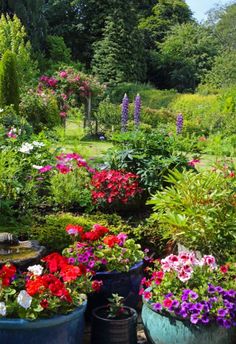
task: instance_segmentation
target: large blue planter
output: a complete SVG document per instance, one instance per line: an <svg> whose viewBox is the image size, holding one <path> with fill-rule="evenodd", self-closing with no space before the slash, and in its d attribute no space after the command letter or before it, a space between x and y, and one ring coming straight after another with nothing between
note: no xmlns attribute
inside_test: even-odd
<svg viewBox="0 0 236 344"><path fill-rule="evenodd" d="M87 302L85 302L74 311L66 315L55 316L55 317L43 320L28 321L23 319L0 319L0 343L3 344L83 344L84 322L84 314Z"/></svg>
<svg viewBox="0 0 236 344"><path fill-rule="evenodd" d="M144 301L142 312L142 319L144 326L145 333L149 343L154 344L236 344L236 328L228 330L215 325L203 326L193 325L188 321L182 321L172 317L165 316L159 313L152 310L149 304Z"/></svg>
<svg viewBox="0 0 236 344"><path fill-rule="evenodd" d="M92 309L108 304L108 298L110 298L114 292L125 298L125 305L136 309L140 299L139 294L139 290L141 281L143 274L143 263L144 262L140 261L133 266L128 272L119 272L115 271L109 272L97 272L94 279L103 281L103 285L99 293L95 293L88 296L88 308L89 314Z"/></svg>

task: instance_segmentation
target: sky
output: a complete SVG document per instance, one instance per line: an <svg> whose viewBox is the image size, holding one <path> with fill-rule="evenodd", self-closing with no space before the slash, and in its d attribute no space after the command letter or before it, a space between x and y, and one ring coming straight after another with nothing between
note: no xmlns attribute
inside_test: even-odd
<svg viewBox="0 0 236 344"><path fill-rule="evenodd" d="M213 8L215 4L225 4L229 2L228 0L186 0L186 2L190 7L193 13L194 13L194 17L199 21L206 19L206 12Z"/></svg>

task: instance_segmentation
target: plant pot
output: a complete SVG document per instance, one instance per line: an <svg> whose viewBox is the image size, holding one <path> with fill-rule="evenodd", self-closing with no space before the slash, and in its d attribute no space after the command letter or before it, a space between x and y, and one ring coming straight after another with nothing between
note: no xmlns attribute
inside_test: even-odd
<svg viewBox="0 0 236 344"><path fill-rule="evenodd" d="M139 291L141 280L143 275L142 270L143 264L142 260L133 266L128 272L119 272L115 271L109 272L97 272L93 279L98 280L103 280L103 285L99 293L90 294L88 298L88 315L91 314L92 309L102 306L106 305L108 303L108 299L114 294L118 294L125 299L124 305L130 307L137 308L138 304L140 300Z"/></svg>
<svg viewBox="0 0 236 344"><path fill-rule="evenodd" d="M123 307L127 310L129 310L130 314L127 318L121 319L110 319L103 317L103 311L107 309L107 307L99 307L94 309L92 313L93 316L92 321L91 344L137 344L137 333L136 329L137 325L137 313L134 309L127 307Z"/></svg>
<svg viewBox="0 0 236 344"><path fill-rule="evenodd" d="M84 320L84 314L87 302L85 302L74 311L66 315L60 315L47 319L30 321L22 319L0 319L0 343L9 344L49 344L83 344Z"/></svg>
<svg viewBox="0 0 236 344"><path fill-rule="evenodd" d="M218 326L216 324L204 325L195 325L191 324L189 320L181 320L170 316L166 316L154 311L148 303L144 301L142 311L142 319L146 336L150 344L222 344L236 344L236 327L228 330Z"/></svg>

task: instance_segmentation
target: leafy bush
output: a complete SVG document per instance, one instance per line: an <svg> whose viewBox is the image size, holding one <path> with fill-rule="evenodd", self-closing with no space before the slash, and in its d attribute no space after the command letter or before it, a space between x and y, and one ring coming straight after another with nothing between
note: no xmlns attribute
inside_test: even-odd
<svg viewBox="0 0 236 344"><path fill-rule="evenodd" d="M150 133L146 133L141 131L137 132L138 131L117 135L115 138L115 147L109 150L106 158L107 164L111 169L122 170L122 169L137 174L140 178L140 186L151 193L159 189L166 184L164 178L168 173L168 171L176 168L180 170L187 166L187 159L182 155L178 153L173 153L173 143L174 138L163 131L154 131Z"/></svg>
<svg viewBox="0 0 236 344"><path fill-rule="evenodd" d="M236 183L235 176L227 175L223 174L219 171L215 172L207 171L196 173L192 171L186 171L182 173L178 171L173 171L166 179L170 186L163 190L156 193L148 203L152 205L154 212L151 216L151 220L155 221L157 232L153 232L153 236L161 235L163 239L169 239L180 243L192 250L198 250L205 253L213 254L220 259L224 259L234 253L236 242L236 230L235 221L236 217L235 204L235 189Z"/></svg>
<svg viewBox="0 0 236 344"><path fill-rule="evenodd" d="M61 209L65 211L71 210L75 210L77 211L83 209L90 211L93 209L91 190L90 184L91 180L89 174L86 169L82 168L78 168L66 174L58 173L54 174L50 179L50 185L49 189L50 197L52 203L57 209Z"/></svg>
<svg viewBox="0 0 236 344"><path fill-rule="evenodd" d="M131 232L131 228L125 224L119 216L115 214L100 214L77 216L73 215L69 213L60 213L53 215L49 215L44 218L42 223L34 225L30 228L25 230L26 234L25 235L32 239L39 240L40 244L44 245L51 251L60 251L67 247L71 244L71 239L65 229L68 224L72 224L81 226L85 228L88 232L94 224L98 223L109 228L118 234L120 231Z"/></svg>
<svg viewBox="0 0 236 344"><path fill-rule="evenodd" d="M9 15L6 16L2 15L0 21L0 53L1 57L7 50L10 50L17 55L16 56L17 71L19 76L19 85L21 89L29 83L31 84L33 79L37 76L37 63L31 59L32 52L30 43L27 39L27 35L24 27L21 22L15 15L12 19Z"/></svg>
<svg viewBox="0 0 236 344"><path fill-rule="evenodd" d="M50 35L47 38L47 46L49 58L53 60L55 62L59 62L70 63L71 61L71 52L70 48L67 47L64 41L63 37L60 36Z"/></svg>
<svg viewBox="0 0 236 344"><path fill-rule="evenodd" d="M16 61L16 55L10 51L8 49L3 55L2 57L0 69L0 106L2 107L6 106L13 105L16 112L18 112L19 108L19 87L17 70Z"/></svg>
<svg viewBox="0 0 236 344"><path fill-rule="evenodd" d="M139 93L142 99L143 106L154 109L166 108L176 98L178 94L175 90L158 90L147 84L129 83L121 83L112 88L108 89L109 96L112 103L120 104L122 100L125 93L126 93L131 101L133 101L136 95Z"/></svg>
<svg viewBox="0 0 236 344"><path fill-rule="evenodd" d="M22 116L26 117L29 122L33 127L34 131L37 133L41 131L46 128L50 129L55 126L60 124L59 107L58 109L57 99L50 93L39 94L33 91L29 91L29 92L23 95L20 105L20 112Z"/></svg>

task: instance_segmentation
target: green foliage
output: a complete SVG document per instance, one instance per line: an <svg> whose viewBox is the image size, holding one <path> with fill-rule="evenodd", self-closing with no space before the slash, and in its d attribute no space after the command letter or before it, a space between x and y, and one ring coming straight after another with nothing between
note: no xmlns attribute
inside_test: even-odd
<svg viewBox="0 0 236 344"><path fill-rule="evenodd" d="M51 251L61 251L67 247L71 244L71 237L67 233L65 229L68 224L72 224L77 225L84 227L86 231L89 231L94 224L98 223L109 228L117 233L120 231L126 231L131 230L121 219L118 215L114 214L107 215L105 214L100 214L77 216L73 215L69 213L59 213L59 214L44 216L43 223L34 225L30 228L26 230L26 234L29 238L39 240L40 243L45 246Z"/></svg>
<svg viewBox="0 0 236 344"><path fill-rule="evenodd" d="M92 63L94 73L97 74L102 82L109 82L110 84L118 82L143 80L145 77L145 63L144 52L142 42L142 35L137 28L137 15L133 7L132 1L128 2L118 1L114 2L114 6L113 10L106 18L102 39L94 44L94 55Z"/></svg>
<svg viewBox="0 0 236 344"><path fill-rule="evenodd" d="M17 114L13 106L5 106L0 113L0 124L3 125L5 131L4 133L6 136L6 131L8 131L12 128L17 129L17 130L20 134L19 140L26 140L31 136L32 132L32 128L25 118ZM3 142L6 139L4 138Z"/></svg>
<svg viewBox="0 0 236 344"><path fill-rule="evenodd" d="M203 78L203 83L200 87L200 90L208 89L211 90L216 90L222 88L226 88L233 85L236 85L236 50L232 51L225 51L220 54L215 58L214 63L212 68Z"/></svg>
<svg viewBox="0 0 236 344"><path fill-rule="evenodd" d="M167 133L155 130L150 133L141 132L132 132L119 135L116 138L116 146L108 151L107 162L111 169L123 169L138 174L140 178L140 183L143 188L150 193L151 193L161 188L166 185L164 178L168 173L168 172L174 168L181 170L187 165L187 159L182 155L177 153L173 153L173 137L169 136Z"/></svg>
<svg viewBox="0 0 236 344"><path fill-rule="evenodd" d="M206 254L213 254L218 258L223 258L227 257L234 252L236 241L236 233L235 220L236 216L235 207L235 182L232 178L227 178L219 172L214 172L206 171L199 173L188 171L181 173L177 171L173 171L165 180L172 185L161 191L156 193L148 203L152 205L154 212L151 216L151 219L157 222L157 231L156 235L160 234L165 239L176 241L193 250L198 250Z"/></svg>
<svg viewBox="0 0 236 344"><path fill-rule="evenodd" d="M45 0L33 0L35 1L28 0L14 1L16 0L7 0L7 7L4 12L10 14L15 13L18 18L19 18L26 29L28 35L32 45L33 49L38 51L44 48L47 30L47 24L45 18L43 7Z"/></svg>
<svg viewBox="0 0 236 344"><path fill-rule="evenodd" d="M69 173L65 174L57 173L53 175L50 179L50 187L49 189L51 202L58 210L62 209L63 211L67 211L72 210L77 211L82 209L84 210L91 211L93 208L91 193L90 181L90 177L87 171L83 168L77 168Z"/></svg>
<svg viewBox="0 0 236 344"><path fill-rule="evenodd" d="M167 36L163 43L159 44L159 64L158 68L160 73L159 77L163 80L164 87L172 88L176 88L181 91L186 90L194 90L207 70L211 68L214 56L217 54L217 42L209 31L204 27L194 23L183 24L175 26ZM166 71L168 74L166 77Z"/></svg>
<svg viewBox="0 0 236 344"><path fill-rule="evenodd" d="M142 101L142 105L149 108L156 109L168 107L171 102L176 98L178 94L175 90L160 90L153 88L153 86L147 84L133 83L121 83L108 89L108 93L112 103L121 104L124 94L126 93L131 101L133 101L138 93L140 94Z"/></svg>
<svg viewBox="0 0 236 344"><path fill-rule="evenodd" d="M0 69L0 106L3 107L11 105L15 106L14 107L16 112L20 111L19 110L19 87L17 71L16 60L16 55L10 51L8 49L3 55L2 57Z"/></svg>
<svg viewBox="0 0 236 344"><path fill-rule="evenodd" d="M19 19L15 15L12 19L7 14L6 18L3 14L0 20L0 57L8 50L12 50L11 51L16 54L17 64L17 70L19 77L19 85L22 89L27 83L31 83L37 73L37 67L36 63L32 60L31 55L31 46L27 38L24 26L23 27Z"/></svg>
<svg viewBox="0 0 236 344"><path fill-rule="evenodd" d="M55 126L60 124L60 120L59 111L57 100L52 94L48 93L39 94L31 90L23 95L20 105L20 112L22 116L26 117L29 122L33 127L33 128L36 133L41 131L46 128L51 130Z"/></svg>
<svg viewBox="0 0 236 344"><path fill-rule="evenodd" d="M155 48L155 43L163 40L166 35L171 29L175 25L184 23L188 22L192 20L192 13L189 7L184 0L158 0L156 4L152 8L152 12L150 16L141 19L140 24L140 28L143 29L146 34L149 48Z"/></svg>
<svg viewBox="0 0 236 344"><path fill-rule="evenodd" d="M223 49L232 50L236 50L236 34L235 30L236 8L236 3L229 3L222 6L218 5L209 13L207 23L211 29Z"/></svg>
<svg viewBox="0 0 236 344"><path fill-rule="evenodd" d="M52 61L57 62L62 62L68 64L71 62L71 49L67 47L64 41L63 37L50 35L50 36L47 37L47 40L48 56Z"/></svg>

